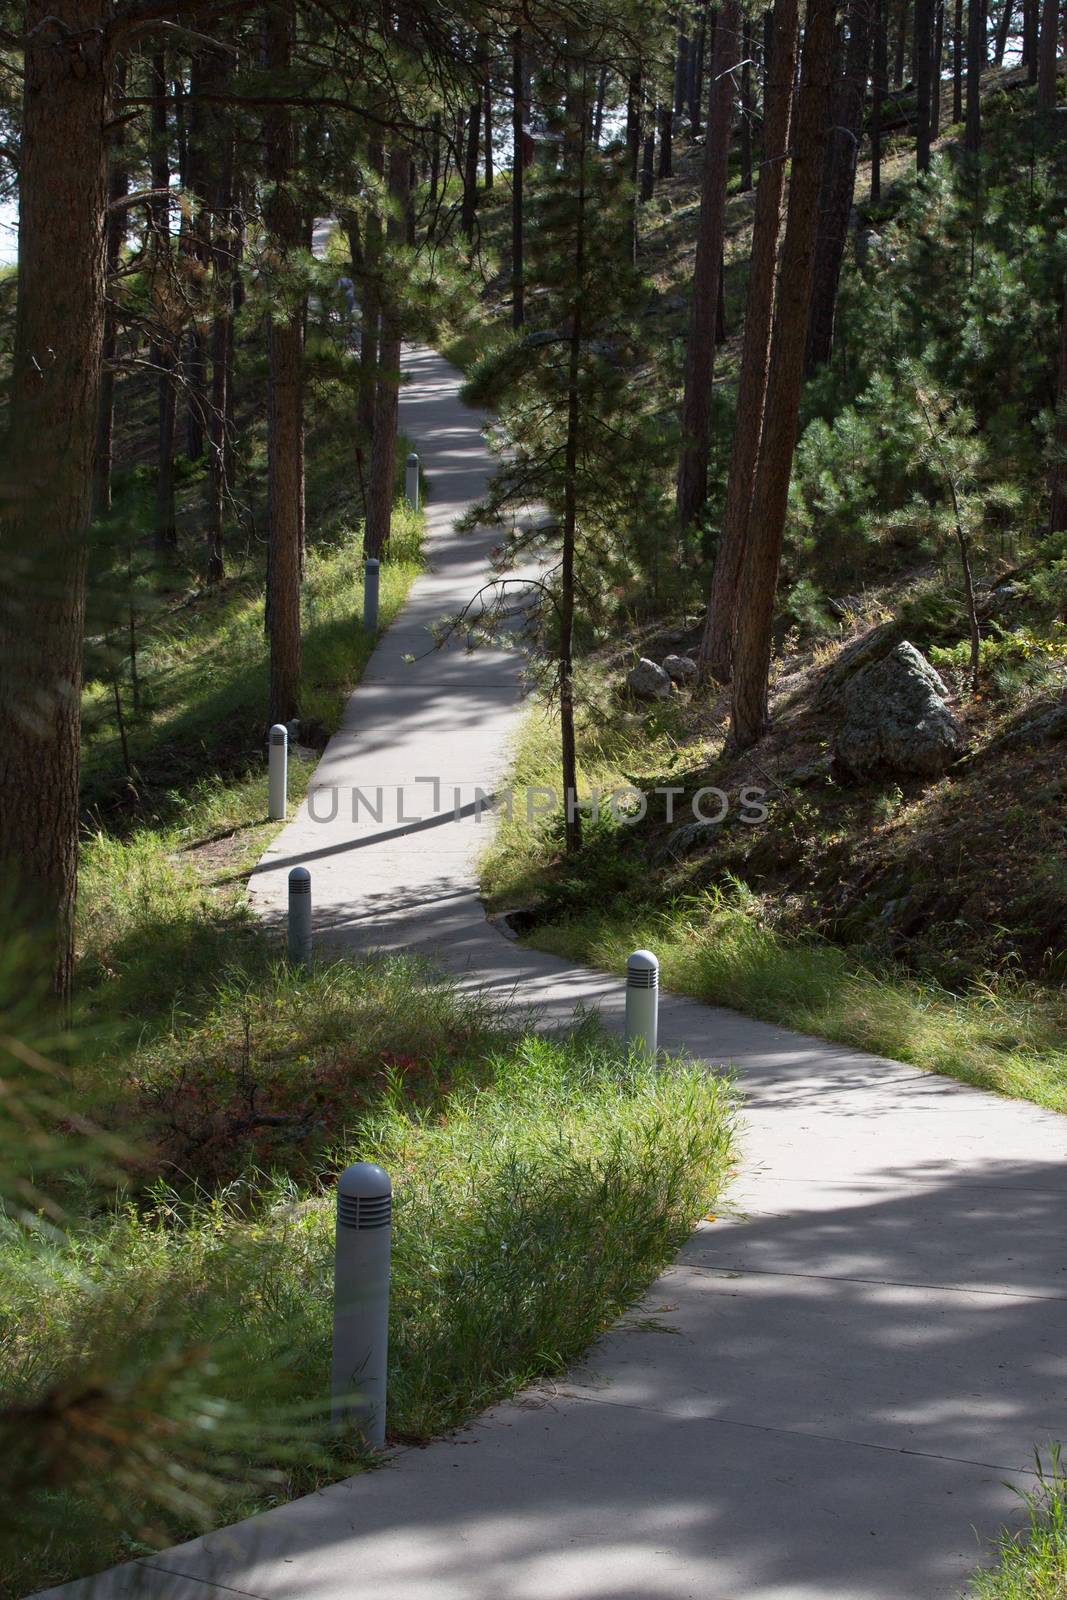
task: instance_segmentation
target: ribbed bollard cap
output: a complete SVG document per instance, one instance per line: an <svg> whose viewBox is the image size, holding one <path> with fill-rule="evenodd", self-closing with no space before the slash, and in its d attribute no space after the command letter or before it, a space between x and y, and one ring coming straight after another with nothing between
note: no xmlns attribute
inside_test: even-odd
<svg viewBox="0 0 1067 1600"><path fill-rule="evenodd" d="M376 558L367 558L365 562L365 569L377 571L380 566L380 561Z"/></svg>
<svg viewBox="0 0 1067 1600"><path fill-rule="evenodd" d="M299 866L292 868L288 876L288 884L290 894L310 893L311 883L311 874L307 868Z"/></svg>
<svg viewBox="0 0 1067 1600"><path fill-rule="evenodd" d="M407 465L417 465L419 460L417 453L411 452L407 457Z"/></svg>
<svg viewBox="0 0 1067 1600"><path fill-rule="evenodd" d="M288 739L288 731L286 725L278 723L272 726L270 730L270 744L277 745L286 743Z"/></svg>
<svg viewBox="0 0 1067 1600"><path fill-rule="evenodd" d="M378 1165L366 1162L357 1162L344 1169L338 1181L337 1202L337 1222L339 1227L361 1231L389 1226L391 1222L391 1182L387 1173Z"/></svg>
<svg viewBox="0 0 1067 1600"><path fill-rule="evenodd" d="M644 949L631 953L627 960L627 986L633 988L658 988L659 963L657 957L651 952Z"/></svg>

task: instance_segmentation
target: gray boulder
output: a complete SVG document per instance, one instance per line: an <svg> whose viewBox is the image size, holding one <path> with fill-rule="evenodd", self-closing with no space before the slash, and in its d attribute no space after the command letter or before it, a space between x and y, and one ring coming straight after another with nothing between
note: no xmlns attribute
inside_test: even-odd
<svg viewBox="0 0 1067 1600"><path fill-rule="evenodd" d="M688 657L676 654L670 654L664 658L662 665L664 670L672 681L679 684L687 685L695 681L698 673L697 663Z"/></svg>
<svg viewBox="0 0 1067 1600"><path fill-rule="evenodd" d="M627 674L626 683L630 692L638 698L654 700L669 697L672 692L672 683L670 678L661 666L647 658L640 658L638 662Z"/></svg>
<svg viewBox="0 0 1067 1600"><path fill-rule="evenodd" d="M841 703L844 690L850 679L862 669L887 655L900 638L900 625L894 620L877 626L850 642L823 672L815 698L818 708L828 708Z"/></svg>
<svg viewBox="0 0 1067 1600"><path fill-rule="evenodd" d="M888 655L856 672L844 689L845 719L837 734L834 751L836 765L860 778L883 770L932 777L945 771L962 754L966 741L964 730L945 702L948 691L936 672L914 646L903 640Z"/></svg>
<svg viewBox="0 0 1067 1600"><path fill-rule="evenodd" d="M704 820L695 820L680 825L672 829L657 854L658 859L670 858L682 859L703 846L714 842L721 833L721 824Z"/></svg>

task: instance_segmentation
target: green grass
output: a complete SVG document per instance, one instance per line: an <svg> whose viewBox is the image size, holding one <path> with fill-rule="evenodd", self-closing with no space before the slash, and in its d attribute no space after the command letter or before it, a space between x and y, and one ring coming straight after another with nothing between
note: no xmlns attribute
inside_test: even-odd
<svg viewBox="0 0 1067 1600"><path fill-rule="evenodd" d="M1027 1520L1026 1528L1020 1532L1005 1531L999 1540L995 1565L978 1573L972 1581L968 1594L975 1600L1064 1600L1067 1595L1067 1480L1062 1473L1059 1451L1054 1448L1048 1468L1038 1459L1038 1487L1023 1496Z"/></svg>
<svg viewBox="0 0 1067 1600"><path fill-rule="evenodd" d="M107 817L119 804L124 814L166 816L204 773L237 777L259 758L265 736L268 674L261 577L254 574L226 581L216 592L198 593L149 614L138 656L141 710L133 713L129 683L123 685L135 796L127 785L111 684L97 679L86 683L83 794L89 814ZM309 548L303 594L301 718L320 738L336 729L347 693L360 676L375 642L362 628L361 529L341 528L332 541ZM390 554L381 571L380 630L385 629L399 610L420 564L420 517L399 503L394 510Z"/></svg>
<svg viewBox="0 0 1067 1600"><path fill-rule="evenodd" d="M735 879L704 893L656 902L644 860L618 848L625 825L605 819L588 833L586 850L572 865L562 860L559 817L528 822L523 797L525 785L560 786L555 719L536 707L520 732L512 779L517 794L512 821L504 819L482 863L484 891L494 905L539 905L541 920L528 940L541 949L611 970L621 970L631 949L648 946L659 956L664 987L852 1046L1067 1112L1067 996L1057 990L1006 978L975 985L960 994L890 967L876 968L846 946L783 934L766 923L758 899ZM602 718L582 736L581 794L597 784L602 790L669 770L677 744L669 707L653 723L616 726Z"/></svg>
<svg viewBox="0 0 1067 1600"><path fill-rule="evenodd" d="M350 1159L381 1160L397 1189L388 1428L394 1441L425 1441L540 1376L557 1373L637 1297L722 1187L737 1113L730 1083L676 1063L656 1071L587 1028L559 1043L524 1035L493 1005L462 995L416 960L322 961L295 971L280 959L279 943L248 912L245 875L279 824L265 820L265 772L259 752L132 808L119 833L98 826L82 843L76 1034L61 1043L66 1077L34 1053L45 1031L13 973L0 970L0 1042L5 1090L0 1110L0 1188L16 1205L0 1224L0 1596L18 1596L231 1521L357 1471L367 1460L359 1438L327 1422L334 1178ZM146 771L198 703L197 678L218 701L252 707L265 682L254 596L222 603L152 665L161 690L142 748ZM350 572L341 549L314 557L307 656L323 692L339 702L365 660ZM295 805L314 763L295 756L289 794ZM395 567L397 604L407 577Z"/></svg>
<svg viewBox="0 0 1067 1600"><path fill-rule="evenodd" d="M539 1376L557 1372L641 1292L721 1186L730 1152L734 1100L727 1082L679 1065L660 1071L589 1032L562 1043L513 1036L498 1019L402 960L369 971L348 963L322 964L303 977L275 968L243 989L261 1021L270 1016L308 1088L343 1034L365 1059L349 1063L351 1122L319 1162L323 1180L353 1158L378 1160L393 1174L396 1191L389 1412L392 1439L426 1440ZM0 1223L0 1313L9 1332L0 1358L5 1406L28 1406L52 1424L7 1435L1 1471L11 1528L1 1593L15 1595L228 1520L358 1469L359 1440L332 1431L324 1420L331 1318L332 1200L322 1182L275 1168L196 1193L158 1182L139 1200L115 1201L56 1234ZM432 1046L434 1083L412 1096L405 1083L415 1049ZM230 1030L241 1009L224 985L208 1027Z"/></svg>

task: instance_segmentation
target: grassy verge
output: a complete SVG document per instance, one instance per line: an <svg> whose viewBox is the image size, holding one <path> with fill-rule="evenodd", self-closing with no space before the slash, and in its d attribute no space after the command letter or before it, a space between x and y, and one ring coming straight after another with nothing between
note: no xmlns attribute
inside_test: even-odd
<svg viewBox="0 0 1067 1600"><path fill-rule="evenodd" d="M414 961L324 962L295 973L245 905L245 876L277 825L266 820L263 754L246 736L264 689L263 645L253 596L232 595L144 668L157 694L139 730L139 796L83 841L77 1028L65 1079L34 1053L36 1016L18 997L18 975L0 971L4 1092L0 1112L0 1264L0 1595L16 1597L226 1523L358 1470L367 1460L358 1436L328 1424L334 1177L350 1159L379 1159L393 1174L396 1192L389 1432L394 1441L424 1441L541 1375L557 1372L637 1297L723 1184L736 1109L729 1084L683 1067L656 1073L588 1030L558 1044L520 1035L501 1012L457 992ZM309 568L307 671L336 708L366 659L353 566L342 546L315 553ZM208 776L167 786L168 750L194 720ZM384 622L404 597L409 568L384 568ZM240 738L211 744L220 703L240 709ZM294 803L314 765L310 751L292 758L290 792ZM115 753L98 749L98 780L115 782Z"/></svg>
<svg viewBox="0 0 1067 1600"><path fill-rule="evenodd" d="M517 748L513 779L516 795L513 817L502 822L483 864L483 886L495 905L537 905L538 922L529 942L560 955L618 971L630 949L646 946L657 951L664 986L841 1043L849 1044L1067 1112L1067 1001L1061 991L1006 978L956 993L893 968L870 964L849 947L785 934L767 924L757 899L736 879L697 894L658 901L645 857L624 849L627 822L615 823L607 811L587 833L586 849L573 865L562 859L558 818L528 820L522 794L527 785L561 788L554 721L538 708L528 717ZM675 737L668 709L657 728L643 719L633 732L602 722L583 737L582 793L597 785L604 792L669 769Z"/></svg>
<svg viewBox="0 0 1067 1600"><path fill-rule="evenodd" d="M329 1367L332 1237L329 1177L350 1159L378 1159L396 1180L389 1434L395 1440L425 1440L540 1375L558 1371L639 1294L719 1188L729 1154L732 1107L729 1085L691 1069L655 1071L590 1033L560 1044L513 1036L497 1018L403 960L370 967L335 962L298 977L278 967L232 969L194 1036L179 1029L130 1062L123 1088L156 1132L146 1159L161 1175L54 1233L0 1223L0 1312L9 1331L1 1356L4 1403L23 1431L8 1434L0 1476L17 1520L3 1566L2 1593L16 1595L235 1518L357 1469L359 1440L331 1430L323 1415ZM293 1141L272 1144L269 1170L250 1168L227 1083L243 1073L265 1114L292 1116ZM205 1060L206 1108L187 1067ZM186 1182L161 1158L166 1149L181 1149ZM190 1189L189 1168L214 1182Z"/></svg>
<svg viewBox="0 0 1067 1600"><path fill-rule="evenodd" d="M1063 1600L1067 1593L1067 1481L1062 1472L1058 1453L1054 1453L1047 1470L1038 1462L1038 1489L1025 1497L1027 1527L1021 1532L1005 1532L998 1543L996 1563L975 1576L969 1591L972 1600Z"/></svg>

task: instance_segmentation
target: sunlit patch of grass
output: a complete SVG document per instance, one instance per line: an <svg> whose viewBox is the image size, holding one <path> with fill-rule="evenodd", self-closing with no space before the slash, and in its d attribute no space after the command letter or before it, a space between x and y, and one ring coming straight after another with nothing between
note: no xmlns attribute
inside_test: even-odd
<svg viewBox="0 0 1067 1600"><path fill-rule="evenodd" d="M1023 1531L1005 1531L998 1542L995 1566L974 1576L968 1593L975 1600L1063 1600L1067 1595L1067 1481L1062 1470L1059 1447L1053 1447L1047 1467L1038 1456L1036 1490L1022 1494L1027 1522Z"/></svg>

